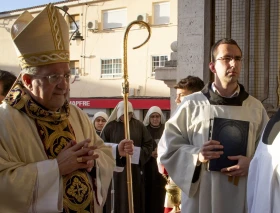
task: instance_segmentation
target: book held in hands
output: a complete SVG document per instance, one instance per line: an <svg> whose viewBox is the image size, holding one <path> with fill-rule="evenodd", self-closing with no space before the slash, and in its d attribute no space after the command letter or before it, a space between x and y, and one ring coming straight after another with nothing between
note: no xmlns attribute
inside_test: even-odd
<svg viewBox="0 0 280 213"><path fill-rule="evenodd" d="M241 155L246 156L248 139L249 126L249 122L247 121L235 120L231 119L219 118L215 117L211 123L209 130L209 135L212 140L219 141L224 148L222 149L223 153L219 158L215 159L211 159L209 162L208 169L211 171L219 171L224 168L233 166L237 164L237 161L229 160L227 156L234 156Z"/></svg>

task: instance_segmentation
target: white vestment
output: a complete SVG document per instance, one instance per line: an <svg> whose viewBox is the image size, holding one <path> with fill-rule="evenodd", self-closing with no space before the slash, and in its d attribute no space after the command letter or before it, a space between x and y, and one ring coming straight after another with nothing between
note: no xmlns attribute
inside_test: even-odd
<svg viewBox="0 0 280 213"><path fill-rule="evenodd" d="M209 140L209 133L210 119L216 117L246 121L250 122L249 127L247 153L246 157L252 157L255 151L256 144L260 137L263 129L268 120L266 112L261 103L250 95L242 101L242 106L233 106L229 105L211 104L208 98L201 92L197 92L186 97L177 109L172 117L166 122L165 129L161 140L166 143L166 149L160 159L161 162L174 182L182 191L182 213L246 213L246 191L247 177L240 177L238 186L228 181L228 177L220 172L208 171L206 164L202 164L198 174L199 174L197 181L192 181L198 158L198 154L203 144Z"/></svg>
<svg viewBox="0 0 280 213"><path fill-rule="evenodd" d="M279 152L280 148L280 126L279 124L280 112L279 110L275 117L271 118L265 130L257 149L253 159L250 164L248 179L247 191L248 211L250 213L280 213L280 156Z"/></svg>

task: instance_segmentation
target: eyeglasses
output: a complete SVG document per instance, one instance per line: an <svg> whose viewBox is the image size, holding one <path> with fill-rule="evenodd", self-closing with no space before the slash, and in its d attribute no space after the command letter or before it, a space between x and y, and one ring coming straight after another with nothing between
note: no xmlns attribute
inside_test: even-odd
<svg viewBox="0 0 280 213"><path fill-rule="evenodd" d="M229 62L233 60L236 62L241 62L242 61L242 57L238 56L233 57L229 56L225 56L221 57L215 60L220 60L228 63Z"/></svg>
<svg viewBox="0 0 280 213"><path fill-rule="evenodd" d="M64 74L59 75L55 74L47 76L37 75L32 75L38 77L47 78L49 82L49 83L54 84L58 84L62 81L63 77L68 83L71 78L71 74L69 73L66 74L62 75Z"/></svg>

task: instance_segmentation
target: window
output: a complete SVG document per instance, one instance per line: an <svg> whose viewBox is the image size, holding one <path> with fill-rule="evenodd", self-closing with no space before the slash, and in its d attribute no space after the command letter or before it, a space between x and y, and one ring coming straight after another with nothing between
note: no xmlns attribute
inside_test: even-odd
<svg viewBox="0 0 280 213"><path fill-rule="evenodd" d="M110 29L115 28L126 27L127 25L127 9L115 9L117 10L112 10L104 11L103 14L103 29Z"/></svg>
<svg viewBox="0 0 280 213"><path fill-rule="evenodd" d="M101 59L101 78L112 78L121 77L122 75L122 59L118 58L114 59Z"/></svg>
<svg viewBox="0 0 280 213"><path fill-rule="evenodd" d="M79 15L71 15L73 19L73 21L69 16L69 32L75 32L77 29L77 27L78 26L79 29ZM75 21L76 23L75 25ZM77 25L76 27L76 24L77 24Z"/></svg>
<svg viewBox="0 0 280 213"><path fill-rule="evenodd" d="M74 75L79 75L79 61L78 60L77 60L70 61L70 65L69 63L71 74Z"/></svg>
<svg viewBox="0 0 280 213"><path fill-rule="evenodd" d="M156 25L169 24L170 22L170 2L163 2L159 3L155 3L154 6L154 24Z"/></svg>
<svg viewBox="0 0 280 213"><path fill-rule="evenodd" d="M165 62L168 61L168 56L166 55L161 55L159 56L152 56L152 76L156 75L155 74L154 70L159 67L163 67L165 66Z"/></svg>

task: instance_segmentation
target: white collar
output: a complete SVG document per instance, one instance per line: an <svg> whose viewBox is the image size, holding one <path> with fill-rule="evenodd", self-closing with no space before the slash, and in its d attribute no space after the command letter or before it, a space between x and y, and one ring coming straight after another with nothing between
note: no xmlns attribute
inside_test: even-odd
<svg viewBox="0 0 280 213"><path fill-rule="evenodd" d="M213 91L215 93L221 96L226 98L230 98L237 97L239 95L240 91L240 86L238 85L236 89L233 93L232 95L228 96L222 96L216 87L214 83L214 81L211 86L211 88Z"/></svg>

